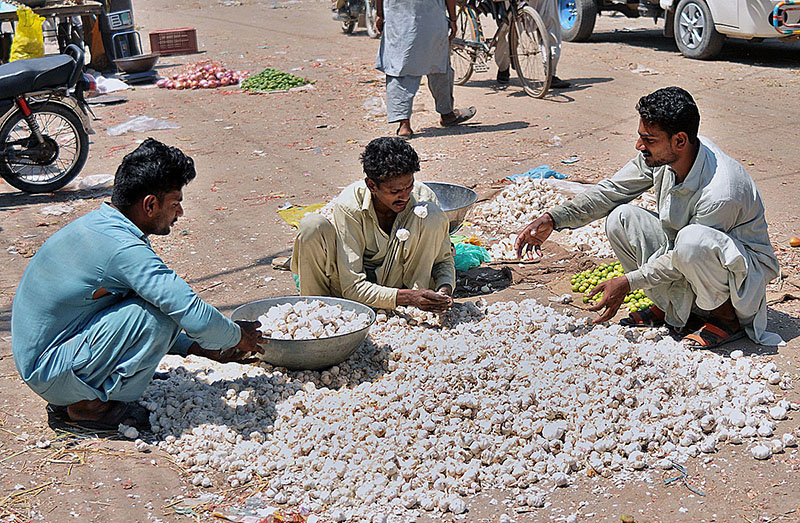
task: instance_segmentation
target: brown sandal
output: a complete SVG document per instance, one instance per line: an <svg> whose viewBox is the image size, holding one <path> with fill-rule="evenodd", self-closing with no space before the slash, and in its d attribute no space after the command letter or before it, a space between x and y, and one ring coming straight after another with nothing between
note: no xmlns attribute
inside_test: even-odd
<svg viewBox="0 0 800 523"><path fill-rule="evenodd" d="M743 338L745 334L744 330L740 328L738 330L732 331L711 323L707 322L698 330L693 333L688 335L683 338L685 345L690 348L701 349L712 349L733 341Z"/></svg>

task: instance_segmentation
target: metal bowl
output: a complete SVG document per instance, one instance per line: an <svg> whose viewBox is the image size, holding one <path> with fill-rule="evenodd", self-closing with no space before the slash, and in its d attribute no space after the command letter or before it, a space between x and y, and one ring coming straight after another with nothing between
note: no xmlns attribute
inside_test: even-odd
<svg viewBox="0 0 800 523"><path fill-rule="evenodd" d="M140 73L152 70L157 62L160 55L156 54L144 54L135 56L127 57L114 60L115 65L124 72L130 74Z"/></svg>
<svg viewBox="0 0 800 523"><path fill-rule="evenodd" d="M375 322L375 314L372 309L360 303L339 298L316 296L291 296L259 300L240 306L231 313L231 320L258 321L258 317L274 306L288 303L292 304L303 301L319 300L328 305L339 305L345 310L352 310L358 314L365 313L370 314L370 325L357 331L332 337L304 340L270 339L265 343L259 345L266 351L258 357L275 366L285 367L292 370L320 370L340 363L353 354L365 339L370 327Z"/></svg>
<svg viewBox="0 0 800 523"><path fill-rule="evenodd" d="M424 182L436 195L439 201L440 206L449 218L449 234L454 234L459 230L469 209L473 206L478 199L478 196L476 192L466 187L454 184L434 182Z"/></svg>

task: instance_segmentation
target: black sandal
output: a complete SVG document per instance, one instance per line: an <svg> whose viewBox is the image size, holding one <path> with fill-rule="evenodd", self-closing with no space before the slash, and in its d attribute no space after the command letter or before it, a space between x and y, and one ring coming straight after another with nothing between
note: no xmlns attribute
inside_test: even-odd
<svg viewBox="0 0 800 523"><path fill-rule="evenodd" d="M46 412L48 416L48 424L53 428L78 427L90 431L101 431L116 432L121 423L135 428L140 431L150 430L149 411L136 402L128 402L112 401L112 407L105 414L101 420L71 420L66 406L59 406L51 404L46 405Z"/></svg>
<svg viewBox="0 0 800 523"><path fill-rule="evenodd" d="M620 325L630 327L635 327L648 328L659 327L665 325L665 313L656 306L652 305L646 309L631 312L628 317L620 320Z"/></svg>
<svg viewBox="0 0 800 523"><path fill-rule="evenodd" d="M446 122L442 119L440 122L442 126L447 127L458 125L465 122L474 117L477 111L475 107L472 106L463 111L456 108L453 112L456 116L454 119Z"/></svg>

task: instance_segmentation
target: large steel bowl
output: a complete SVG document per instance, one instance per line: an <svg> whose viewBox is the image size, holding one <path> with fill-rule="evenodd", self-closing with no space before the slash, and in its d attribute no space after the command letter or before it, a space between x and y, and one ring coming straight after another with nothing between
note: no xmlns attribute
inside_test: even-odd
<svg viewBox="0 0 800 523"><path fill-rule="evenodd" d="M152 70L158 60L160 55L156 54L145 54L127 57L114 60L115 65L121 70L126 73L131 74L146 72Z"/></svg>
<svg viewBox="0 0 800 523"><path fill-rule="evenodd" d="M479 198L476 192L466 187L454 184L434 182L423 182L437 195L441 209L445 212L449 219L449 232L451 235L457 232L463 224L466 214Z"/></svg>
<svg viewBox="0 0 800 523"><path fill-rule="evenodd" d="M292 370L320 370L340 363L353 354L365 339L370 327L375 322L375 314L372 309L360 303L339 298L315 296L291 296L258 300L238 307L231 314L231 320L258 321L258 317L274 306L288 303L292 304L303 301L319 300L328 305L340 305L342 309L355 311L357 314L366 313L370 315L370 325L357 331L331 337L306 340L267 339L261 346L265 352L258 357L275 366L285 367Z"/></svg>

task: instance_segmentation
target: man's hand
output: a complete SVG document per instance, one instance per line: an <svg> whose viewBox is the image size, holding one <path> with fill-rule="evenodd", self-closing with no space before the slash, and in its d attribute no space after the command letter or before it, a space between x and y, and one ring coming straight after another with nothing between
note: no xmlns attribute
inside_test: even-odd
<svg viewBox="0 0 800 523"><path fill-rule="evenodd" d="M442 289L450 286L442 286L438 292L427 289L422 290L398 289L397 302L397 306L413 306L425 311L441 313L447 311L453 303L452 298L448 295L442 292Z"/></svg>
<svg viewBox="0 0 800 523"><path fill-rule="evenodd" d="M258 329L259 322L235 321L241 329L242 336L240 341L236 346L223 350L210 350L202 348L195 342L190 346L188 354L202 356L217 362L224 363L240 361L246 359L251 352L263 353L265 351L258 344L267 341Z"/></svg>
<svg viewBox="0 0 800 523"><path fill-rule="evenodd" d="M517 237L514 244L514 248L518 258L529 257L535 252L537 256L541 256L541 246L554 230L555 225L552 217L548 212L541 216L529 224Z"/></svg>
<svg viewBox="0 0 800 523"><path fill-rule="evenodd" d="M595 305L588 309L592 311L598 311L605 308L605 310L593 323L598 324L611 319L617 312L621 306L625 297L630 291L630 284L626 276L622 275L600 283L595 286L587 296L590 298L598 293L602 292L604 297Z"/></svg>
<svg viewBox="0 0 800 523"><path fill-rule="evenodd" d="M379 15L376 18L375 25L378 32L378 33L382 33L383 32L384 24L384 20L383 16Z"/></svg>
<svg viewBox="0 0 800 523"><path fill-rule="evenodd" d="M449 20L450 31L449 29L449 40L451 41L455 38L457 30L457 24L455 18L453 18Z"/></svg>

